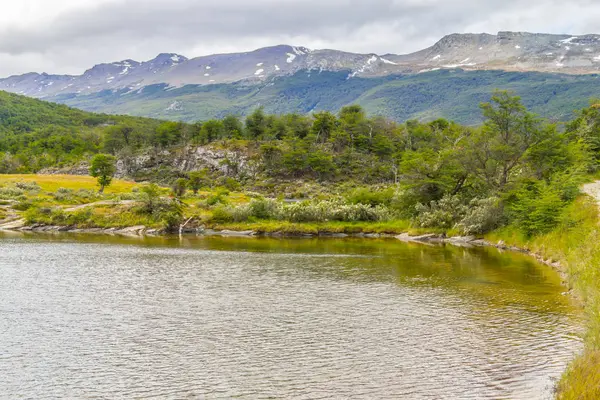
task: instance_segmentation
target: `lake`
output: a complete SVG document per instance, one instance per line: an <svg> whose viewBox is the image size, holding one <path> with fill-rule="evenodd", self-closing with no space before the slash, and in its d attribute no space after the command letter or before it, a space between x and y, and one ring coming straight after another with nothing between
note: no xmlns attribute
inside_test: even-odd
<svg viewBox="0 0 600 400"><path fill-rule="evenodd" d="M41 399L74 398L110 399L127 398L192 399L201 398L282 398L307 399L330 398L377 399L551 399L553 386L574 354L581 349L582 314L565 290L556 272L526 256L487 248L474 249L409 244L394 240L223 238L123 238L100 236L0 234L0 397Z"/></svg>

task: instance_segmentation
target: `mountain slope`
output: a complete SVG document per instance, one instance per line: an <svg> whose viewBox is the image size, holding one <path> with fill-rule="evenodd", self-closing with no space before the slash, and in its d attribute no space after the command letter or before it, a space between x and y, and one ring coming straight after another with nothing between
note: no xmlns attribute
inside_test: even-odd
<svg viewBox="0 0 600 400"><path fill-rule="evenodd" d="M259 106L264 106L268 113L306 113L319 110L337 111L344 105L355 103L362 105L371 115L382 115L400 121L412 118L429 119L444 117L463 123L476 124L482 120L478 106L480 102L488 100L491 92L498 88L515 91L533 112L555 120L565 120L571 118L574 110L586 106L590 98L600 96L600 77L596 75L574 75L493 71L465 71L458 69L447 71L443 70L413 75L399 75L369 78L347 79L348 71L318 73L301 71L291 76L276 78L262 84L248 85L242 82L216 85L188 85L181 88L169 89L165 84L148 86L141 91L128 93L124 91L105 91L84 96L61 96L54 100L84 109L114 113L124 113L177 120L191 121L222 117L227 114L246 115Z"/></svg>
<svg viewBox="0 0 600 400"><path fill-rule="evenodd" d="M539 34L512 32L500 32L496 35L484 34L455 34L446 36L429 48L407 55L388 54L384 56L373 54L357 54L333 50L311 50L304 47L280 45L243 53L209 55L190 59L178 54L160 54L154 59L143 62L128 60L96 65L79 76L29 73L0 80L0 89L35 97L46 97L64 94L88 94L110 89L133 91L152 84L163 83L173 87L179 87L189 84L205 85L243 81L250 83L264 82L274 77L291 75L302 70L312 70L336 72L348 70L348 77L375 77L405 73L417 73L437 69L450 69L459 67L470 70L498 70L556 72L574 74L596 73L600 71L600 35L584 35L580 36Z"/></svg>
<svg viewBox="0 0 600 400"><path fill-rule="evenodd" d="M66 104L86 110L192 121L222 116L229 113L244 115L261 105L271 112L309 112L313 110L338 110L341 106L356 102L364 106L368 111L396 119L448 117L464 123L475 123L480 121L477 104L496 88L515 90L534 111L551 118L564 119L570 116L573 109L584 106L589 98L600 96L597 74L600 70L600 35L571 36L512 32L500 32L496 35L484 34L454 34L445 37L429 48L407 55L356 54L334 50L315 50L285 45L264 48L244 53L210 55L190 59L178 54L166 53L144 62L129 60L97 65L78 76L29 73L0 80L0 89Z"/></svg>

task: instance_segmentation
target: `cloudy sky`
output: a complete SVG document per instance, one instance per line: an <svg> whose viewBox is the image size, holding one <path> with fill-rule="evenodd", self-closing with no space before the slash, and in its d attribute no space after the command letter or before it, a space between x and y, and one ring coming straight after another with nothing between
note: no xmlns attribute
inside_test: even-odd
<svg viewBox="0 0 600 400"><path fill-rule="evenodd" d="M190 57L215 53L252 50L260 47L284 43L312 48L332 48L354 52L405 53L418 50L431 45L444 35L449 33L482 32L495 33L501 30L578 34L599 33L600 3L596 0L283 0L3 0L0 16L0 77L34 71L38 72L79 74L94 64L125 59L148 60L163 52L175 52Z"/></svg>

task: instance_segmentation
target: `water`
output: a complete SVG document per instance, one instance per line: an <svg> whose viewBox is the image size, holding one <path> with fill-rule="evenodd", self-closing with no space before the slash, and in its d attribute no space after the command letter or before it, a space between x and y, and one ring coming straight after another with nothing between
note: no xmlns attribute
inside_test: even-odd
<svg viewBox="0 0 600 400"><path fill-rule="evenodd" d="M68 398L114 399L127 398L195 399L200 398L245 398L462 399L551 399L554 383L580 345L581 314L564 292L556 272L524 256L490 249L467 249L413 245L391 240L283 240L227 238L161 239L122 239L98 236L0 236L0 397L43 399Z"/></svg>

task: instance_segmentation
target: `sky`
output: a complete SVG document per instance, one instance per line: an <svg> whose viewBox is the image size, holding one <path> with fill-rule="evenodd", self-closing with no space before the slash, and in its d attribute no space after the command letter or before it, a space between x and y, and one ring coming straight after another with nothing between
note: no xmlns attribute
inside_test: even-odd
<svg viewBox="0 0 600 400"><path fill-rule="evenodd" d="M311 48L329 48L354 52L384 54L388 53L403 54L428 47L448 33L496 33L503 30L571 34L600 33L600 2L596 0L282 0L2 0L0 16L0 77L29 72L42 72L62 74L78 74L98 63L131 59L142 61L154 58L159 53L178 53L190 58L208 54L247 51L271 45L286 44Z"/></svg>

